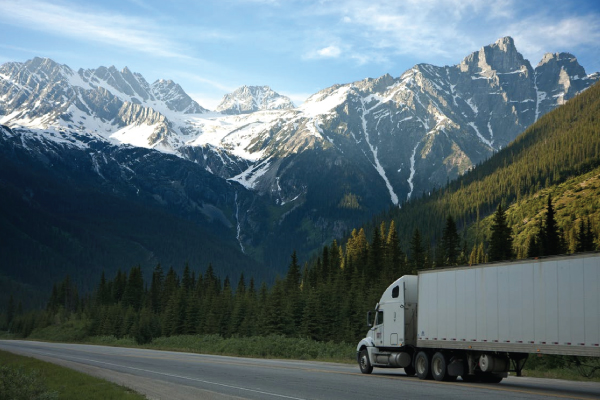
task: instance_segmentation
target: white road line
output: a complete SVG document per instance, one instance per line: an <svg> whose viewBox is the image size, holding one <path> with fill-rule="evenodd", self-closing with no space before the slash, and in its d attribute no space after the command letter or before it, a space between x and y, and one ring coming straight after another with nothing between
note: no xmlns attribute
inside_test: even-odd
<svg viewBox="0 0 600 400"><path fill-rule="evenodd" d="M123 368L166 376L188 380L234 389L265 395L293 400L306 400L306 399L294 397L268 392L220 383L208 381L196 378L183 376L139 368L127 366L106 362L90 359L71 356L66 356L70 359L90 362ZM57 358L56 354L41 352L37 352L38 354L45 355L50 357Z"/></svg>

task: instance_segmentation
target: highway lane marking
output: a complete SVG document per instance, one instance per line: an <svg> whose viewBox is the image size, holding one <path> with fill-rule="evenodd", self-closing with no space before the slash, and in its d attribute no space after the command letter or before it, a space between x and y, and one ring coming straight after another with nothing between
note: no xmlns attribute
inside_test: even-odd
<svg viewBox="0 0 600 400"><path fill-rule="evenodd" d="M181 353L193 356L201 356L201 358L215 357L208 362L226 365L234 365L248 367L257 367L273 369L278 369L301 370L309 372L325 373L343 375L353 375L368 378L365 374L354 372L334 371L315 368L299 367L277 365L266 365L254 362L245 362L223 361L215 360L220 356L202 354L186 353ZM418 384L438 384L482 389L516 393L533 395L548 396L556 398L563 398L579 400L594 400L596 397L574 397L570 395L564 395L534 390L524 390L491 386L478 385L470 383L458 382L445 382L430 380L425 382L421 382ZM265 392L208 381L187 377L158 372L134 367L129 367L107 362L83 358L79 358L74 356L69 356L71 358L136 370L185 379L242 390L294 400L305 400L299 398ZM199 360L183 360L175 358L173 354L164 354L159 357L142 355L129 355L130 357L151 359L153 358L172 359L181 362L192 363ZM399 375L384 375L374 374L369 377L384 379L400 380L410 383L417 383L417 381L413 382L406 380L415 378ZM53 357L57 356L53 354L39 352L42 354Z"/></svg>
<svg viewBox="0 0 600 400"><path fill-rule="evenodd" d="M108 365L116 367L151 373L171 377L219 386L244 391L281 398L293 400L306 400L306 399L269 392L220 383L208 381L196 378L166 373L134 367L127 366L96 360L71 356L66 356L65 361L70 359ZM50 357L57 358L55 354L50 353L38 352L38 354L45 355Z"/></svg>

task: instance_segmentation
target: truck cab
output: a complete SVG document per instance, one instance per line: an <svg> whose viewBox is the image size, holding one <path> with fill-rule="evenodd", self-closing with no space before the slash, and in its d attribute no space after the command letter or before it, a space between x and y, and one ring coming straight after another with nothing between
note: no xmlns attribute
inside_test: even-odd
<svg viewBox="0 0 600 400"><path fill-rule="evenodd" d="M374 366L379 367L404 368L407 373L412 372L411 362L413 349L416 344L417 314L417 300L418 276L405 275L394 282L386 289L374 310L368 313L367 318L370 329L365 338L361 340L357 347L357 355L361 371L365 372Z"/></svg>

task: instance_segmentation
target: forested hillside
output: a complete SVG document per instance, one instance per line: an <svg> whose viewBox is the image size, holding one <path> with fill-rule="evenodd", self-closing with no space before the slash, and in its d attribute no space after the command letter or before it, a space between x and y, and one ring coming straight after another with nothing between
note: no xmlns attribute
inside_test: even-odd
<svg viewBox="0 0 600 400"><path fill-rule="evenodd" d="M155 268L151 281L145 281L139 267L108 277L99 278L93 294L80 297L76 286L68 279L56 284L45 311L25 314L12 302L0 322L25 336L74 319L80 321L80 335L129 336L142 343L157 337L185 334L218 334L226 337L277 334L293 337L308 337L322 341L356 341L364 332L365 312L374 306L382 292L394 279L420 269L501 259L494 252L494 241L513 242L511 258L552 254L540 246L533 248L530 243L557 242L551 251L566 252L597 250L600 212L600 85L595 86L544 117L509 146L455 182L382 215L366 227L354 230L341 245L334 241L302 267L293 253L286 276L277 279L271 287L243 275L236 284L215 274L211 266L201 275L202 266L186 266L181 277L172 269L165 271L160 265Z"/></svg>

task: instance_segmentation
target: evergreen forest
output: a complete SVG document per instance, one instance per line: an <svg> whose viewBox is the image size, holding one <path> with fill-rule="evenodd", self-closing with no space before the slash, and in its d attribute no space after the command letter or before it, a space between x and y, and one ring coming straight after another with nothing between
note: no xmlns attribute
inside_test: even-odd
<svg viewBox="0 0 600 400"><path fill-rule="evenodd" d="M597 84L542 118L510 145L460 178L419 198L376 216L371 222L352 231L340 244L333 240L302 264L292 253L286 274L269 286L243 274L236 283L215 274L213 266L184 265L182 272L156 265L151 276L144 277L140 266L98 278L93 291L81 294L68 276L55 284L45 310L25 311L11 299L0 316L0 329L8 329L24 337L43 329L76 320L82 322L82 337L99 336L129 337L142 344L163 336L217 334L223 337L279 335L325 341L355 343L366 333L366 312L374 307L384 289L400 276L427 269L597 250L600 216L600 88Z"/></svg>

